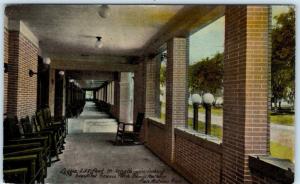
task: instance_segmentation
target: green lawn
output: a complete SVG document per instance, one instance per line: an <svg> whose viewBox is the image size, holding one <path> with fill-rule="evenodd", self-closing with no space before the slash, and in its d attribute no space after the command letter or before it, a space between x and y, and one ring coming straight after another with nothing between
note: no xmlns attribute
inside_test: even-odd
<svg viewBox="0 0 300 184"><path fill-rule="evenodd" d="M288 147L276 142L271 142L270 148L271 154L274 157L284 159L288 159L292 161L294 160L294 148L292 148Z"/></svg>
<svg viewBox="0 0 300 184"><path fill-rule="evenodd" d="M271 116L270 114L270 119L271 123L284 125L293 126L294 124L294 115L292 114L272 114ZM222 116L223 114L223 109L221 108L217 108L213 107L211 111L212 113L212 115ZM193 112L193 106L189 104L188 109L189 112ZM205 111L204 107L200 107L199 110L199 112L205 113ZM162 107L165 107L165 103L162 103Z"/></svg>
<svg viewBox="0 0 300 184"><path fill-rule="evenodd" d="M270 117L270 121L275 124L279 124L284 125L293 126L294 124L294 115L290 114L286 114L284 115L280 114L278 115L271 115Z"/></svg>
<svg viewBox="0 0 300 184"><path fill-rule="evenodd" d="M294 149L276 142L271 142L270 148L271 154L274 157L284 159L288 159L292 161L294 160ZM211 135L214 136L219 137L217 138L222 139L222 127L212 124L211 131ZM198 128L199 128L199 132L203 132L203 134L205 130L205 126L204 122L199 121ZM188 126L192 127L193 125L193 120L194 119L190 118L188 120ZM161 119L163 119L164 121L165 115L166 114L161 113Z"/></svg>
<svg viewBox="0 0 300 184"><path fill-rule="evenodd" d="M165 121L165 114L163 113L159 114L161 115L160 118L162 121Z"/></svg>
<svg viewBox="0 0 300 184"><path fill-rule="evenodd" d="M213 115L222 116L223 114L223 109L221 108L212 107L211 112ZM205 113L205 108L203 107L199 107L198 111L204 113ZM191 105L189 105L189 110L188 108L189 112L193 112L193 106Z"/></svg>
<svg viewBox="0 0 300 184"><path fill-rule="evenodd" d="M294 124L294 115L292 114L274 114L275 115L270 115L270 119L271 123L284 125L293 126ZM223 109L221 108L215 108L213 107L211 111L212 113L212 115L222 116L223 114ZM199 112L205 113L205 109L202 107L200 107L199 110ZM193 112L193 108L190 104L189 107L189 112Z"/></svg>
<svg viewBox="0 0 300 184"><path fill-rule="evenodd" d="M211 135L219 138L222 139L222 127L212 124L211 127ZM200 121L197 122L199 122L198 125L198 130L199 132L203 132L204 134L205 130L205 123ZM192 127L193 125L193 120L194 119L190 118L188 120L188 126Z"/></svg>

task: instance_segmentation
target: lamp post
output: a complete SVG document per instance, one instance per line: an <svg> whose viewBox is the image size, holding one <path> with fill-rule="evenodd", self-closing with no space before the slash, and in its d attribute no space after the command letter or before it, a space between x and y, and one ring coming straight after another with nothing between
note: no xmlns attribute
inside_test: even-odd
<svg viewBox="0 0 300 184"><path fill-rule="evenodd" d="M202 100L201 96L198 94L193 94L191 98L193 105L193 129L197 131L198 131L198 110L200 103L201 105Z"/></svg>
<svg viewBox="0 0 300 184"><path fill-rule="evenodd" d="M203 96L203 102L205 109L205 134L209 134L210 136L211 130L211 106L214 101L214 96L210 93L205 93Z"/></svg>

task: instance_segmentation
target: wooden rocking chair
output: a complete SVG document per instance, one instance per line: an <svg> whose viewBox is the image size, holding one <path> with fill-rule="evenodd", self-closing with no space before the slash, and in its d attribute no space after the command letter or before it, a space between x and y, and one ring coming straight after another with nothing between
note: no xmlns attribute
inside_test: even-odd
<svg viewBox="0 0 300 184"><path fill-rule="evenodd" d="M144 113L138 113L136 121L134 124L131 124L122 122L118 122L117 132L116 136L115 143L118 144L121 142L121 144L128 143L140 144L139 140L140 132L143 123L144 117ZM130 131L126 130L127 125L128 126L133 126L133 131Z"/></svg>

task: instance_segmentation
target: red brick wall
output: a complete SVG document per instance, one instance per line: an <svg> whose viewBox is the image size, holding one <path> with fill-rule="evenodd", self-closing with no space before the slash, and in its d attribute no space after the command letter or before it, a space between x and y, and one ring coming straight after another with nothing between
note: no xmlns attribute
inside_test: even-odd
<svg viewBox="0 0 300 184"><path fill-rule="evenodd" d="M269 57L268 52L269 39L268 31L269 27L268 25L269 15L267 6L227 6L225 12L225 42L224 65L224 85L223 140L223 183L242 183L247 182L251 183L251 177L248 165L248 155L252 154L257 155L263 155L268 153L268 120L267 116L268 104L268 62Z"/></svg>
<svg viewBox="0 0 300 184"><path fill-rule="evenodd" d="M187 56L187 38L174 38L169 40L167 44L167 55L166 78L166 131L166 151L169 158L168 159L171 163L173 159L174 145L174 128L178 127L182 127L186 125L187 119L187 67L188 63Z"/></svg>
<svg viewBox="0 0 300 184"><path fill-rule="evenodd" d="M112 105L111 106L111 112L113 115L115 117L119 119L120 105L119 106L120 102L119 103L120 95L120 86L119 82L120 82L119 74L116 72L114 75L114 83L113 88L114 86L113 93L114 93L113 98L114 98L113 100L114 104ZM98 99L102 98L101 97L100 98L101 94L99 89L98 94Z"/></svg>
<svg viewBox="0 0 300 184"><path fill-rule="evenodd" d="M167 159L165 149L165 139L166 141L165 134L165 125L154 120L148 118L146 119L147 123L147 142L146 146L152 150L155 154L163 160L167 161Z"/></svg>
<svg viewBox="0 0 300 184"><path fill-rule="evenodd" d="M145 112L145 69L144 65L145 65L142 61L138 66L138 70L135 71L134 76L134 113L134 117L136 117L139 111L140 112Z"/></svg>
<svg viewBox="0 0 300 184"><path fill-rule="evenodd" d="M28 74L28 70L31 69L34 71L37 71L38 57L38 48L34 45L25 37L21 34L20 33L19 42L19 72L18 70L19 75L18 90L20 90L18 93L18 116L21 117L28 115L32 115L34 114L36 110L37 90L37 75L32 76L31 78Z"/></svg>
<svg viewBox="0 0 300 184"><path fill-rule="evenodd" d="M49 102L49 106L51 113L51 114L54 118L54 111L55 107L54 109L55 95L55 69L50 68L49 73L49 100L48 104Z"/></svg>
<svg viewBox="0 0 300 184"><path fill-rule="evenodd" d="M4 29L4 63L8 63L8 55L9 46L8 42L9 38L9 33L7 29L5 27ZM4 100L3 104L4 106L3 110L5 114L7 111L7 95L8 79L8 73L4 73Z"/></svg>
<svg viewBox="0 0 300 184"><path fill-rule="evenodd" d="M155 58L156 57L152 58L148 58L146 61L146 74L145 72L146 79L146 88L145 93L146 91L145 116L148 117L157 117L156 110L156 109L158 106L159 101L157 101L157 96L156 98L157 92L158 89L159 91L159 84L158 86L159 80L157 77L158 72L159 74L159 64Z"/></svg>
<svg viewBox="0 0 300 184"><path fill-rule="evenodd" d="M19 32L15 31L9 31L9 42L8 57L9 69L8 73L7 98L7 113L13 115L17 115L17 105L18 77L18 70L19 62L18 64L19 48Z"/></svg>
<svg viewBox="0 0 300 184"><path fill-rule="evenodd" d="M36 112L37 84L37 76L30 77L28 73L30 68L31 69L36 72L37 70L38 48L32 43L23 35L17 31L9 31L9 54L8 58L10 70L9 69L8 78L8 114L16 115L20 118L28 115L32 115Z"/></svg>
<svg viewBox="0 0 300 184"><path fill-rule="evenodd" d="M196 184L200 183L203 184L210 183L210 184L214 183L216 184L221 182L221 172L222 152L221 145L204 139L178 129L175 129L175 149L174 164L176 169L191 182Z"/></svg>

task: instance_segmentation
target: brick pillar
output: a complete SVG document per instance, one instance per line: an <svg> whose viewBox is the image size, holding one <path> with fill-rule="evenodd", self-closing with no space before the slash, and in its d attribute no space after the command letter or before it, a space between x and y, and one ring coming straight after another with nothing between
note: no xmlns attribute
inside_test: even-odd
<svg viewBox="0 0 300 184"><path fill-rule="evenodd" d="M55 106L54 111L54 115L56 119L62 119L60 118L64 116L64 88L65 84L64 80L64 76L60 76L59 74L59 70L55 70L55 95L54 104Z"/></svg>
<svg viewBox="0 0 300 184"><path fill-rule="evenodd" d="M20 118L28 115L30 116L34 114L36 110L37 98L37 76L29 77L29 68L36 72L38 63L38 41L31 31L20 21L15 21L9 20L8 58L9 68L8 75L7 98L7 113L12 115L16 115Z"/></svg>
<svg viewBox="0 0 300 184"><path fill-rule="evenodd" d="M120 102L119 100L120 106L120 116L119 114L120 121L129 123L129 116L130 108L129 110L130 104L130 90L129 85L130 85L129 81L130 73L128 72L122 72L120 75L120 83L119 81L120 89Z"/></svg>
<svg viewBox="0 0 300 184"><path fill-rule="evenodd" d="M223 116L224 116L223 125L223 183L251 183L251 177L248 165L248 156L252 154L257 155L265 155L268 151L268 86L269 48L269 38L268 34L269 24L269 6L227 6L225 12L225 42L224 65L224 109Z"/></svg>
<svg viewBox="0 0 300 184"><path fill-rule="evenodd" d="M51 113L51 116L54 116L54 109L55 93L55 69L51 69L50 67L49 74L49 102L48 102Z"/></svg>
<svg viewBox="0 0 300 184"><path fill-rule="evenodd" d="M187 119L187 69L188 62L187 55L187 38L173 38L167 42L167 51L166 84L166 137L166 150L167 162L168 160L171 164L173 160L174 146L174 128L179 127L185 126Z"/></svg>
<svg viewBox="0 0 300 184"><path fill-rule="evenodd" d="M145 113L145 102L146 94L145 90L146 86L146 66L145 60L142 60L139 64L138 69L135 71L134 76L134 110L133 117L136 118L139 112L140 113ZM147 121L144 121L143 124L141 131L141 135L140 137L141 141L147 142L147 138L146 134L147 128Z"/></svg>
<svg viewBox="0 0 300 184"><path fill-rule="evenodd" d="M146 69L145 72L145 78L146 76L145 82L146 86L145 87L145 94L146 92L145 101L145 117L158 117L157 111L157 107L159 107L159 100L157 100L157 95L160 95L156 92L159 91L159 78L156 76L159 76L159 68L160 64L157 60L156 57L151 57L153 58L148 58L145 62Z"/></svg>
<svg viewBox="0 0 300 184"><path fill-rule="evenodd" d="M8 64L9 47L9 33L8 28L5 27L4 30L4 63ZM8 79L8 73L4 73L4 92L3 103L4 101L3 106L3 113L7 113L7 99L8 101L7 97Z"/></svg>
<svg viewBox="0 0 300 184"><path fill-rule="evenodd" d="M62 91L63 94L62 99L62 116L65 117L66 113L66 78L64 74L63 76L59 76L62 77L63 88Z"/></svg>
<svg viewBox="0 0 300 184"><path fill-rule="evenodd" d="M140 111L141 113L145 112L145 74L144 62L140 62L137 70L135 71L134 76L134 117L137 117L137 115Z"/></svg>
<svg viewBox="0 0 300 184"><path fill-rule="evenodd" d="M107 102L107 83L104 87L104 101Z"/></svg>
<svg viewBox="0 0 300 184"><path fill-rule="evenodd" d="M114 115L118 120L120 117L120 76L118 72L117 72L115 73L114 74Z"/></svg>
<svg viewBox="0 0 300 184"><path fill-rule="evenodd" d="M93 100L94 102L97 98L96 99L97 94L96 90L93 90Z"/></svg>

